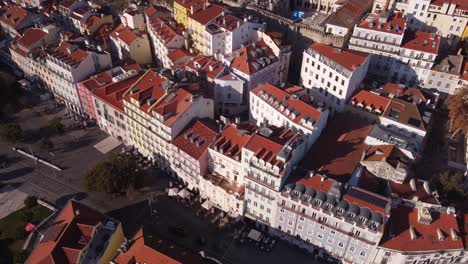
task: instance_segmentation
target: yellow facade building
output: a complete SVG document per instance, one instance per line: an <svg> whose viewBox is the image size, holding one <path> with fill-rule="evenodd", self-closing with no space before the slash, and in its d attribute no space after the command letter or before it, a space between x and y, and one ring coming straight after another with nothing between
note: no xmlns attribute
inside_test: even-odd
<svg viewBox="0 0 468 264"><path fill-rule="evenodd" d="M183 25L185 29L187 29L189 25L189 18L190 16L198 11L203 8L203 6L208 2L205 0L175 0L173 9L174 11L174 17L177 23L181 24Z"/></svg>

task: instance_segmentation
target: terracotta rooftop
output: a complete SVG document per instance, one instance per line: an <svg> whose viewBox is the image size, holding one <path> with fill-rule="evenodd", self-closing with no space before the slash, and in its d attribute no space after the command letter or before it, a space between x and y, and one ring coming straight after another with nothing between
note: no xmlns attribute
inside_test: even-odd
<svg viewBox="0 0 468 264"><path fill-rule="evenodd" d="M232 57L230 66L235 69L240 71L248 75L251 75L272 64L278 61L278 58L274 54L270 47L262 40L255 43L248 45L237 50L233 52L233 57Z"/></svg>
<svg viewBox="0 0 468 264"><path fill-rule="evenodd" d="M363 152L368 148L364 141L372 127L369 122L362 119L359 116L350 114L337 114L334 118L329 120L327 126L317 141L309 150L306 154L300 166L305 169L319 173L343 183L347 182L350 178L355 169L359 165Z"/></svg>
<svg viewBox="0 0 468 264"><path fill-rule="evenodd" d="M195 56L195 55L184 49L176 49L172 51L168 54L168 56L169 60L175 65L177 65L182 60L185 62L189 60Z"/></svg>
<svg viewBox="0 0 468 264"><path fill-rule="evenodd" d="M451 236L453 231L457 237L461 235L455 215L438 212L434 210L430 211L432 221L428 224L423 224L418 221L418 208L412 208L401 205L391 210L391 216L384 235L380 243L380 247L386 248L399 251L404 251L408 253L413 252L436 251L456 249L460 250L464 248L461 236L455 239ZM443 237L439 237L440 233ZM412 233L411 229L413 229L413 235Z"/></svg>
<svg viewBox="0 0 468 264"><path fill-rule="evenodd" d="M456 9L465 10L465 11L468 10L468 3L467 1L453 0L435 0L431 2L431 5L442 6L447 3L454 4L456 5Z"/></svg>
<svg viewBox="0 0 468 264"><path fill-rule="evenodd" d="M402 35L404 34L406 27L406 19L401 16L402 15L398 13L392 15L387 19L385 23L379 23L380 15L376 14L368 14L366 18L361 21L357 27L364 28L372 30L391 34Z"/></svg>
<svg viewBox="0 0 468 264"><path fill-rule="evenodd" d="M7 24L8 25L13 28L17 29L26 18L29 14L27 10L15 5L10 6L12 7L7 7L4 11L0 19L1 23Z"/></svg>
<svg viewBox="0 0 468 264"><path fill-rule="evenodd" d="M194 72L198 74L203 71L209 79L214 79L217 77L224 71L225 67L222 62L215 60L213 57L204 55L199 55L194 58L190 60L186 63L186 66L187 70Z"/></svg>
<svg viewBox="0 0 468 264"><path fill-rule="evenodd" d="M49 55L55 58L72 67L78 65L89 56L91 56L89 52L84 50L79 47L72 44L64 41Z"/></svg>
<svg viewBox="0 0 468 264"><path fill-rule="evenodd" d="M412 87L406 87L402 85L393 83L386 83L382 88L383 91L394 97L407 101L419 103L425 102L427 101L426 97L420 89Z"/></svg>
<svg viewBox="0 0 468 264"><path fill-rule="evenodd" d="M387 118L392 119L400 123L414 127L424 131L426 130L426 126L425 122L422 118L419 110L417 105L398 99L393 98L390 102L389 106L387 108L383 114L383 116Z"/></svg>
<svg viewBox="0 0 468 264"><path fill-rule="evenodd" d="M131 244L128 249L124 252L119 253L113 261L117 264L153 263L162 264L180 264L185 263L204 264L206 263L201 256L177 245L167 240L162 239L158 237L151 237L145 236L143 229L139 229L135 235L131 240Z"/></svg>
<svg viewBox="0 0 468 264"><path fill-rule="evenodd" d="M403 48L430 53L437 55L439 51L440 41L440 36L434 33L431 33L419 31L414 32L408 31L405 34L402 45Z"/></svg>
<svg viewBox="0 0 468 264"><path fill-rule="evenodd" d="M216 136L217 132L213 127L215 126L204 121L197 120L188 125L171 143L180 150L184 152L196 160L199 160L208 147Z"/></svg>
<svg viewBox="0 0 468 264"><path fill-rule="evenodd" d="M243 20L231 14L226 14L224 15L218 16L218 17L214 19L213 23L220 27L221 27L229 31L233 31L235 29L239 26L243 24L244 22Z"/></svg>
<svg viewBox="0 0 468 264"><path fill-rule="evenodd" d="M355 71L360 66L364 63L368 55L367 53L351 50L344 50L316 42L310 46L310 50L311 49L320 54L324 56L345 68L350 71Z"/></svg>
<svg viewBox="0 0 468 264"><path fill-rule="evenodd" d="M78 263L83 250L87 249L95 233L97 226L105 221L107 217L93 209L86 206L73 200L69 200L55 220L53 224L47 229L42 239L26 261L27 264L38 264L73 263Z"/></svg>
<svg viewBox="0 0 468 264"><path fill-rule="evenodd" d="M125 44L130 45L136 40L143 37L142 36L142 35L126 27L122 24L121 24L111 33L111 37L114 39L123 41Z"/></svg>
<svg viewBox="0 0 468 264"><path fill-rule="evenodd" d="M251 93L256 95L263 100L274 107L279 112L295 123L302 125L303 121L310 122L313 126L321 117L321 112L312 106L300 100L297 96L291 95L273 85L267 83L252 90ZM274 104L279 102L276 106Z"/></svg>
<svg viewBox="0 0 468 264"><path fill-rule="evenodd" d="M124 100L131 102L132 98L140 103L140 110L147 113L155 112L163 117L163 123L170 127L192 106L192 100L194 95L183 88L173 88L168 79L158 74L151 70L148 70L138 81L134 83L130 90L124 95Z"/></svg>
<svg viewBox="0 0 468 264"><path fill-rule="evenodd" d="M35 44L39 42L47 36L47 32L39 28L28 28L23 34L23 36L18 39L17 38L17 43L27 49L28 49Z"/></svg>
<svg viewBox="0 0 468 264"><path fill-rule="evenodd" d="M381 213L383 217L384 216L389 215L389 211L391 206L391 199L378 195L370 191L365 190L358 187L352 187L347 190L346 194L343 195L343 199L351 203L355 203L361 207L369 208L372 211Z"/></svg>
<svg viewBox="0 0 468 264"><path fill-rule="evenodd" d="M175 0L175 2L179 4L188 9L195 6L200 6L204 5L209 1L205 0Z"/></svg>
<svg viewBox="0 0 468 264"><path fill-rule="evenodd" d="M364 161L384 161L391 165L392 167L396 168L399 162L409 163L409 157L402 152L396 145L373 145L368 147L363 158Z"/></svg>
<svg viewBox="0 0 468 264"><path fill-rule="evenodd" d="M440 203L435 195L434 195L429 188L429 193L424 186L424 181L415 179L411 179L403 183L397 183L389 180L389 187L392 197L415 201L415 200L429 204L440 205ZM411 181L414 181L414 188L410 185L412 185Z"/></svg>
<svg viewBox="0 0 468 264"><path fill-rule="evenodd" d="M243 123L238 125L232 124L225 127L219 134L211 145L210 148L211 148L231 158L239 161L241 160L242 148L248 143L251 138L253 133L257 130L256 124L248 123Z"/></svg>
<svg viewBox="0 0 468 264"><path fill-rule="evenodd" d="M156 36L163 44L167 44L168 43L173 39L178 36L181 37L183 36L183 28L174 21L170 19L160 18L162 17L156 17L155 19L151 20L150 25L150 29L154 32Z"/></svg>
<svg viewBox="0 0 468 264"><path fill-rule="evenodd" d="M200 10L191 16L191 20L192 18L195 22L196 21L202 25L206 25L207 24L217 17L221 15L225 12L224 8L220 6L215 4L211 4L211 5L205 8Z"/></svg>
<svg viewBox="0 0 468 264"><path fill-rule="evenodd" d="M121 71L119 67L100 73L80 83L84 86L100 99L112 105L123 112L124 111L123 100L124 93L143 75L142 68L137 64L131 64L133 65L123 66Z"/></svg>
<svg viewBox="0 0 468 264"><path fill-rule="evenodd" d="M328 16L325 23L351 29L359 22L368 9L368 6L372 4L373 0L364 0L366 1L358 0L348 0L335 12Z"/></svg>

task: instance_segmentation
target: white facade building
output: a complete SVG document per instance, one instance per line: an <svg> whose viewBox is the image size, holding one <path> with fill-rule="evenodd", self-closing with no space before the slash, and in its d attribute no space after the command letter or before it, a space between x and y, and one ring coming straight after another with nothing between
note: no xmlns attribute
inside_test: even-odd
<svg viewBox="0 0 468 264"><path fill-rule="evenodd" d="M58 101L61 101L66 104L69 108L78 113L82 113L80 101L76 87L78 82L82 81L90 75L99 71L111 65L111 58L109 54L96 51L85 50L77 46L67 42L62 42L59 46L47 55L46 62L50 75L45 81L55 96Z"/></svg>
<svg viewBox="0 0 468 264"><path fill-rule="evenodd" d="M111 42L112 50L117 53L119 59L123 61L132 60L139 64L147 64L152 62L152 56L148 36L146 32L125 27L125 25L121 24L111 33L110 38Z"/></svg>
<svg viewBox="0 0 468 264"><path fill-rule="evenodd" d="M301 70L301 81L303 86L308 89L308 93L313 95L317 100L326 104L326 106L335 111L342 111L346 102L349 98L359 87L362 81L366 76L369 66L370 56L366 53L347 50L342 50L329 46L317 43L313 43L303 54L303 58Z"/></svg>
<svg viewBox="0 0 468 264"><path fill-rule="evenodd" d="M185 34L186 34L181 26L177 25L175 21L170 20L158 17L152 20L148 20L147 28L148 32L151 42L154 56L161 65L166 68L170 68L172 63L168 55L173 51L184 47L186 43Z"/></svg>
<svg viewBox="0 0 468 264"><path fill-rule="evenodd" d="M350 49L371 53L371 59L369 67L369 74L378 80L385 82L393 82L407 84L411 86L424 84L433 66L439 51L440 41L440 37L434 33L430 33L419 31L413 32L407 29L407 24L405 19L398 13L395 14L379 15L370 14L356 26L349 44Z"/></svg>
<svg viewBox="0 0 468 264"><path fill-rule="evenodd" d="M258 126L267 125L271 125L279 127L284 126L289 128L293 128L304 136L307 140L307 149L309 149L318 138L323 130L326 126L329 111L321 108L317 109L313 106L301 100L297 95L288 93L272 85L267 83L256 88L250 92L250 117Z"/></svg>

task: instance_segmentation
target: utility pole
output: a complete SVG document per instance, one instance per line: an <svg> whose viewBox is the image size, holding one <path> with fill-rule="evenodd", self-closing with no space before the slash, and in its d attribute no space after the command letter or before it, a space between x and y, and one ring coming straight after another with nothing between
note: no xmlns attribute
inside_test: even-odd
<svg viewBox="0 0 468 264"><path fill-rule="evenodd" d="M36 159L31 148L29 144L28 143L28 147L30 151L31 156L35 157L33 159L37 167L37 163L38 164Z"/></svg>

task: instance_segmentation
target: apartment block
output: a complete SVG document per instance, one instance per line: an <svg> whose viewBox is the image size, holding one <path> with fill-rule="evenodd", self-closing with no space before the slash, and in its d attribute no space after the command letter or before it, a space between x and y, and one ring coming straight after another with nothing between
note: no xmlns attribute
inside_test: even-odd
<svg viewBox="0 0 468 264"><path fill-rule="evenodd" d="M440 42L440 36L434 33L430 33L421 31L412 31L408 29L406 20L400 13L380 15L370 14L355 27L354 31L349 43L349 48L355 50L366 52L371 54L370 59L369 71L370 77L378 80L406 84L410 86L419 85L423 85L429 74L434 64L439 52Z"/></svg>
<svg viewBox="0 0 468 264"><path fill-rule="evenodd" d="M314 99L322 103L331 110L340 112L343 111L345 103L358 89L361 83L366 76L369 68L370 56L366 53L350 50L343 50L318 43L313 43L303 54L303 59L301 69L301 80L303 87L307 88L308 94L313 95Z"/></svg>
<svg viewBox="0 0 468 264"><path fill-rule="evenodd" d="M250 92L250 117L258 126L267 125L273 125L279 127L283 126L294 129L303 135L307 141L307 149L311 147L313 143L317 140L323 130L326 126L329 111L323 108L316 108L302 99L296 94L290 94L272 85L267 83L256 88Z"/></svg>

